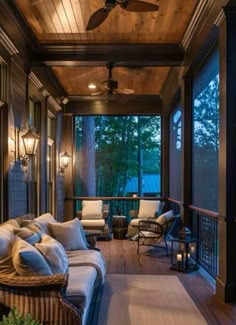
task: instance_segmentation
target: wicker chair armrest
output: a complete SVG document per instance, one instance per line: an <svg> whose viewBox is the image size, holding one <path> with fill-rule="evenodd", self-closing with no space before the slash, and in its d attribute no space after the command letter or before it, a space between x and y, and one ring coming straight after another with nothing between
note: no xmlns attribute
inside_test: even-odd
<svg viewBox="0 0 236 325"><path fill-rule="evenodd" d="M21 288L28 287L49 287L53 286L53 287L57 286L62 287L66 286L68 281L68 273L64 273L66 274L56 274L48 276L14 276L14 277L4 274L0 274L0 284L16 288L17 287Z"/></svg>
<svg viewBox="0 0 236 325"><path fill-rule="evenodd" d="M148 219L146 220L140 220L138 224L138 231L142 232L143 231L149 231L160 234L164 234L164 229L163 225L160 224L154 220Z"/></svg>
<svg viewBox="0 0 236 325"><path fill-rule="evenodd" d="M138 218L138 210L130 210L129 212L129 216L133 219L134 219Z"/></svg>

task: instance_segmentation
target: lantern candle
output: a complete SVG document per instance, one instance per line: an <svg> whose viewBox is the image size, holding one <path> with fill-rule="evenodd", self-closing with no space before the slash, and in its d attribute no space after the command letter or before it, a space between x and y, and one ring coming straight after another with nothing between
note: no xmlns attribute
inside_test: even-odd
<svg viewBox="0 0 236 325"><path fill-rule="evenodd" d="M182 261L182 254L177 254L177 261L180 262Z"/></svg>

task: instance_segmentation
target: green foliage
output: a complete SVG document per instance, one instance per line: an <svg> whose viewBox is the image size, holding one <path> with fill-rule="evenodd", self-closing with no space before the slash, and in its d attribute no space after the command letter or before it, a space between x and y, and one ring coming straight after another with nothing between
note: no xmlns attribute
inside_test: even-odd
<svg viewBox="0 0 236 325"><path fill-rule="evenodd" d="M0 325L42 325L40 322L33 320L29 314L26 316L22 316L19 311L16 308L9 312L8 316L3 316L3 320L1 322L0 320Z"/></svg>
<svg viewBox="0 0 236 325"><path fill-rule="evenodd" d="M158 116L95 116L95 149L96 159L96 194L99 196L122 196L126 195L125 191L125 187L129 178L135 176L139 176L140 169L145 174L156 174L160 173L161 130L161 118ZM82 133L83 117L77 116L75 120L76 144L76 174L80 177L76 177L76 195L84 195L82 184L86 182L85 172L82 162L86 157L87 163L91 160L83 155L82 140Z"/></svg>

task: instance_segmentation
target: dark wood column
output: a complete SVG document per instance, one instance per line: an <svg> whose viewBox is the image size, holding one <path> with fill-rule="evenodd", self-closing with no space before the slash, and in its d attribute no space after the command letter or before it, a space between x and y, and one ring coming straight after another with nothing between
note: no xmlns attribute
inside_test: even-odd
<svg viewBox="0 0 236 325"><path fill-rule="evenodd" d="M64 182L65 194L65 198L72 198L74 195L74 187L75 179L73 164L73 147L74 147L73 143L74 139L73 134L74 127L73 126L73 116L69 115L63 115L63 119L62 140L62 151L63 153L65 149L71 157L71 163L68 167L64 169ZM65 199L64 210L64 220L70 220L74 218L74 204L73 200L69 200Z"/></svg>
<svg viewBox="0 0 236 325"><path fill-rule="evenodd" d="M224 8L224 16L219 26L220 33L219 39L220 61L220 127L219 168L219 228L218 232L219 236L219 275L217 279L216 292L217 296L221 298L224 302L229 302L236 301L236 260L235 256L236 242L236 150L236 104L235 87L236 65L236 6Z"/></svg>
<svg viewBox="0 0 236 325"><path fill-rule="evenodd" d="M185 225L192 229L192 221L191 212L188 207L192 202L192 78L185 76L183 79L181 90L181 96L182 118L182 171L182 187L181 191L182 195L181 201L182 201L181 213L182 219Z"/></svg>
<svg viewBox="0 0 236 325"><path fill-rule="evenodd" d="M169 113L168 115L167 113L163 115L162 120L162 162L161 166L162 170L161 172L162 178L161 182L162 184L162 191L161 195L165 198L169 197L169 144L170 128Z"/></svg>

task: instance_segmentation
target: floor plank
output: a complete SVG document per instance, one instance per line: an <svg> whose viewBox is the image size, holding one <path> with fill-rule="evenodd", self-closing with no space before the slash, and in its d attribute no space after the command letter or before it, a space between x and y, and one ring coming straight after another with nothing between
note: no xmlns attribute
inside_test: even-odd
<svg viewBox="0 0 236 325"><path fill-rule="evenodd" d="M176 271L170 270L170 257L167 257L165 250L158 249L145 246L141 248L141 254L137 255L137 242L123 239L125 240L112 239L111 241L98 241L97 246L103 254L105 258L108 274L142 274L177 275L180 280L202 313L209 325L236 325L236 303L232 304L225 304L216 299L214 281L203 271L196 271L188 274L180 273Z"/></svg>

